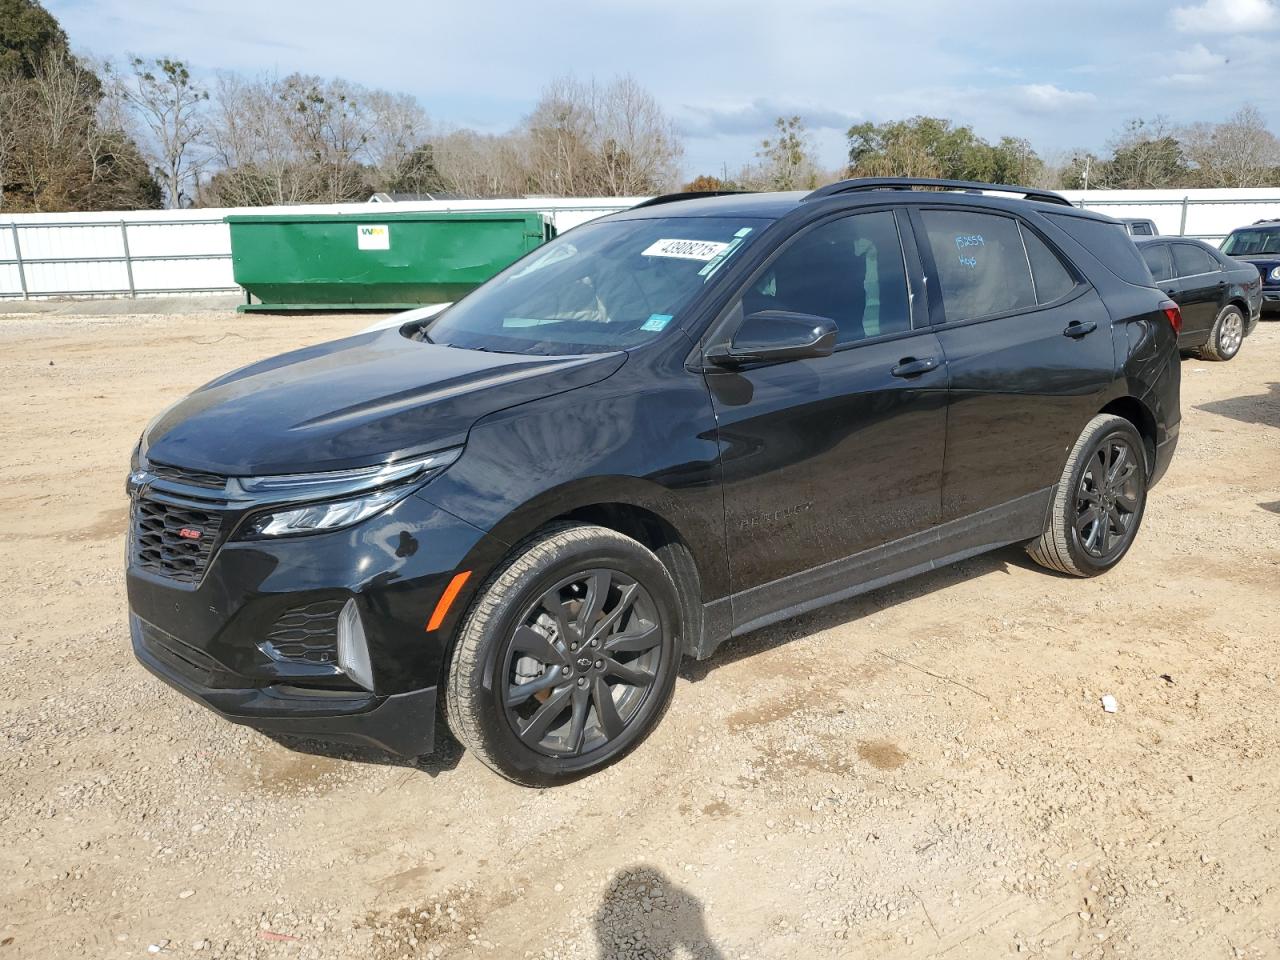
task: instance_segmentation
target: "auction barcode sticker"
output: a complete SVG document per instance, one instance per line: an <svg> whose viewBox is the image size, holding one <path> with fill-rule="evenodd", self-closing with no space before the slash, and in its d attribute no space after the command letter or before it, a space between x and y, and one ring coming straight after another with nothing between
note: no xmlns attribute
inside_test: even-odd
<svg viewBox="0 0 1280 960"><path fill-rule="evenodd" d="M676 258L708 262L724 250L729 245L723 242L680 239L660 239L641 252L643 256Z"/></svg>

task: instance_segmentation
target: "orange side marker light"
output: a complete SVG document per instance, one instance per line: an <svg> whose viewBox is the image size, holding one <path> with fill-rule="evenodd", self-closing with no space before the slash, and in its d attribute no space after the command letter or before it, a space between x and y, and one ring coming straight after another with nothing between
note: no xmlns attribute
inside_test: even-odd
<svg viewBox="0 0 1280 960"><path fill-rule="evenodd" d="M471 571L467 570L456 574L450 581L440 598L430 617L425 630L429 633L439 628L461 589L470 577Z"/></svg>

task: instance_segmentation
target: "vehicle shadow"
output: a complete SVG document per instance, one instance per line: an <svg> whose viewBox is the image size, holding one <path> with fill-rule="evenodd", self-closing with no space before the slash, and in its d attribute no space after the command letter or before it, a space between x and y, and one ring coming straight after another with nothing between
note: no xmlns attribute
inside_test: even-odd
<svg viewBox="0 0 1280 960"><path fill-rule="evenodd" d="M1274 501L1276 502L1264 503L1259 503L1260 507L1273 513L1280 514L1280 501Z"/></svg>
<svg viewBox="0 0 1280 960"><path fill-rule="evenodd" d="M594 932L598 947L598 960L621 960L625 957L641 956L653 960L670 960L677 955L702 960L723 960L723 954L711 940L705 926L703 905L698 899L672 881L656 868L643 864L621 870L611 881L594 916Z"/></svg>
<svg viewBox="0 0 1280 960"><path fill-rule="evenodd" d="M441 718L437 718L433 748L430 754L412 758L406 758L371 747L327 742L278 734L263 733L267 738L292 751L324 758L391 767L400 767L416 770L433 778L457 768L463 753L463 747L450 734Z"/></svg>
<svg viewBox="0 0 1280 960"><path fill-rule="evenodd" d="M717 668L780 646L795 639L868 617L884 610L988 573L999 572L1007 574L1012 566L1030 569L1049 577L1064 576L1038 566L1029 558L1021 545L1013 545L953 564L795 617L725 642L709 659L702 661L686 659L682 666L681 678L693 682L703 679Z"/></svg>
<svg viewBox="0 0 1280 960"><path fill-rule="evenodd" d="M1234 397L1200 404L1195 409L1224 416L1245 423L1265 425L1280 429L1280 383L1273 383L1269 384L1269 393L1256 395Z"/></svg>

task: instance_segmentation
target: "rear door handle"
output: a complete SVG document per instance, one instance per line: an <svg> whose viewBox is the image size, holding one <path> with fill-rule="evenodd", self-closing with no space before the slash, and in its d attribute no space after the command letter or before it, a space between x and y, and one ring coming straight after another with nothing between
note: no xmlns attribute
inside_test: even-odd
<svg viewBox="0 0 1280 960"><path fill-rule="evenodd" d="M1079 322L1081 321L1072 321L1063 331L1064 335L1071 338L1081 338L1093 332L1097 329L1097 323L1093 321Z"/></svg>
<svg viewBox="0 0 1280 960"><path fill-rule="evenodd" d="M938 367L939 363L937 359L932 357L916 358L909 357L902 360L895 366L890 371L893 376L903 378L908 378L921 375Z"/></svg>

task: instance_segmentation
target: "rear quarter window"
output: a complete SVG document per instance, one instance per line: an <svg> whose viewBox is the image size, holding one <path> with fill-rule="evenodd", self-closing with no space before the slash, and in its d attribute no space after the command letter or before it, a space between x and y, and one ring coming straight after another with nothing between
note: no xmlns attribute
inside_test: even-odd
<svg viewBox="0 0 1280 960"><path fill-rule="evenodd" d="M1123 225L1088 218L1055 214L1044 214L1048 219L1087 249L1105 266L1119 278L1133 284L1151 286L1154 282L1146 263Z"/></svg>
<svg viewBox="0 0 1280 960"><path fill-rule="evenodd" d="M947 321L968 320L1030 308L1037 304L1030 268L1017 221L1010 217L965 210L922 210L921 216L938 275Z"/></svg>
<svg viewBox="0 0 1280 960"><path fill-rule="evenodd" d="M1165 281L1172 278L1172 273L1170 265L1167 244L1144 244L1139 249L1155 281Z"/></svg>

